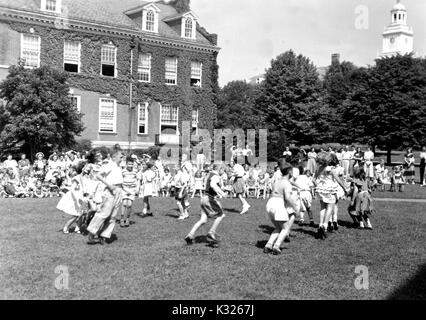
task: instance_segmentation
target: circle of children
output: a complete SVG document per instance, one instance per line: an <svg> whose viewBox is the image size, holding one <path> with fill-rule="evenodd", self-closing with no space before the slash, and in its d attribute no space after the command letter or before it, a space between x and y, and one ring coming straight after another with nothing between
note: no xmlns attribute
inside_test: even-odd
<svg viewBox="0 0 426 320"><path fill-rule="evenodd" d="M302 155L296 164L291 160L292 154L288 147L274 169L262 170L258 164L251 166L246 155L244 165L239 164L233 148L233 160L228 164L209 164L201 154L193 164L184 153L180 163L170 168L164 165L160 157L155 160L147 155L140 157L133 155L125 157L122 151L115 149L110 153L105 149L95 149L83 155L72 151L62 154L53 153L47 160L42 152L36 153L36 159L32 165L24 154L18 162L9 155L0 168L1 196L6 197L33 197L40 198L62 196L56 208L72 217L62 228L64 234L70 233L70 227L75 224L74 232L88 235L88 244L104 243L110 240L115 224L119 221L121 227L129 227L133 201L138 197L143 198L143 216L153 216L149 201L150 197L175 197L180 214L177 219L182 220L189 218L189 197L199 194L201 198L201 217L184 239L189 246L193 243L197 230L207 222L209 218L215 218L206 240L213 246L219 244L215 231L225 216L218 199L229 196L239 198L242 208L240 214L246 214L250 208L247 198L267 199L266 211L275 228L264 249L265 253L280 254L282 242L289 241L290 231L297 215L301 226L305 225L305 213L309 218L309 226L315 227L311 206L313 201L318 195L321 206L317 238L323 240L327 238L327 233L339 229L337 217L339 200L349 197L350 201L348 212L357 228L372 229L370 216L374 211L371 190L385 190L385 185L390 185L393 191L403 191L403 184L414 183L414 156L410 148L405 156L405 165L394 167L392 174L387 170L383 161L374 167L374 154L369 147L364 153L359 149L347 147L339 152L331 148L327 151L322 150L318 153L313 149L308 152L301 150Z"/></svg>

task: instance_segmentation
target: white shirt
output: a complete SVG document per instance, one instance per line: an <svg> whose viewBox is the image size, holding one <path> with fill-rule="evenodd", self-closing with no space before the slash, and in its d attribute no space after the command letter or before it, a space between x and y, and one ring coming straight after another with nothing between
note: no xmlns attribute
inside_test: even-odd
<svg viewBox="0 0 426 320"><path fill-rule="evenodd" d="M426 152L421 152L420 155L420 159L426 159Z"/></svg>
<svg viewBox="0 0 426 320"><path fill-rule="evenodd" d="M300 187L302 191L310 191L311 189L314 185L312 181L308 176L304 175L299 175L295 181L296 184Z"/></svg>
<svg viewBox="0 0 426 320"><path fill-rule="evenodd" d="M367 160L372 161L374 158L374 153L371 151L366 151L364 154L364 159Z"/></svg>
<svg viewBox="0 0 426 320"><path fill-rule="evenodd" d="M107 183L111 185L116 185L123 184L123 179L122 170L116 163L112 161L109 161L101 167L101 169L100 174L105 177L106 178L104 178Z"/></svg>
<svg viewBox="0 0 426 320"><path fill-rule="evenodd" d="M283 154L283 156L292 156L292 152L290 151L284 151Z"/></svg>
<svg viewBox="0 0 426 320"><path fill-rule="evenodd" d="M14 168L14 169L18 167L18 164L16 160L12 159L13 160L5 160L4 163L4 167L7 168Z"/></svg>
<svg viewBox="0 0 426 320"><path fill-rule="evenodd" d="M245 174L245 170L241 165L237 163L238 164L235 164L233 168L234 174L238 177L243 177Z"/></svg>

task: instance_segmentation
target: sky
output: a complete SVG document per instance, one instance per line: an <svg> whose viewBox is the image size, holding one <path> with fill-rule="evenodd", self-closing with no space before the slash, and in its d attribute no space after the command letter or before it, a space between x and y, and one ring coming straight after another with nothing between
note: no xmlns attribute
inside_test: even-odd
<svg viewBox="0 0 426 320"><path fill-rule="evenodd" d="M311 59L317 67L329 66L332 53L340 53L342 61L350 61L359 66L373 65L376 57L381 53L383 29L390 24L391 18L390 11L398 0L191 0L191 9L199 16L199 23L211 33L218 33L218 45L221 49L218 58L220 70L218 83L222 86L233 80L243 80L264 73L273 58L290 49ZM414 50L421 56L426 56L426 0L400 0L407 8L408 25L414 28Z"/></svg>

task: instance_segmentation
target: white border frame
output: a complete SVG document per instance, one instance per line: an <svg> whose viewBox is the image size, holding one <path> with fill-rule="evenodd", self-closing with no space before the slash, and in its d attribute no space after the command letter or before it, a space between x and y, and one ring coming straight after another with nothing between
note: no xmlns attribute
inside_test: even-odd
<svg viewBox="0 0 426 320"><path fill-rule="evenodd" d="M137 69L138 73L138 77L139 79L139 56L142 55L149 55L150 57L150 62L149 75L149 79L148 81L140 80L138 79L138 82L147 83L151 83L152 64L152 54L150 53L144 53L140 52L138 58L138 67Z"/></svg>
<svg viewBox="0 0 426 320"><path fill-rule="evenodd" d="M116 99L111 98L107 97L101 97L99 98L98 113L98 133L101 134L116 134L117 132L117 121L118 117L117 112L117 103ZM100 125L101 115L101 100L112 100L114 103L114 116L113 131L111 132L101 131Z"/></svg>
<svg viewBox="0 0 426 320"><path fill-rule="evenodd" d="M117 66L117 49L118 49L116 45L115 44L111 44L107 43L109 44L102 44L101 47L101 51L100 68L100 75L103 77L112 78L116 78L118 77ZM102 74L102 47L105 46L114 47L115 51L114 71L114 77L108 76Z"/></svg>
<svg viewBox="0 0 426 320"><path fill-rule="evenodd" d="M149 123L148 118L149 116L148 111L148 107L149 103L147 102L144 103L145 107L144 109L145 115L145 131L144 133L140 133L139 130L140 121L138 120L140 119L141 103L138 103L138 110L137 127L137 134L140 135L148 135L149 133L149 126L148 128Z"/></svg>
<svg viewBox="0 0 426 320"><path fill-rule="evenodd" d="M29 66L25 66L25 68L39 68L40 66L41 60L40 62L41 52L41 37L38 35L31 34L25 33L21 33L20 53L20 59L23 59L23 53L24 35L32 36L34 37L38 37L38 60L37 67Z"/></svg>
<svg viewBox="0 0 426 320"><path fill-rule="evenodd" d="M160 123L159 128L159 134L162 135L162 131L161 126L164 125L166 126L171 124L167 123L163 123L162 120L162 112L163 104L159 103L160 107L160 112L159 119ZM179 105L177 108L177 114L176 135L180 135L179 132ZM167 104L167 103L164 105L168 105L172 106L172 104Z"/></svg>
<svg viewBox="0 0 426 320"><path fill-rule="evenodd" d="M69 63L65 61L65 44L67 41L70 42L77 42L78 44L78 72L76 73L81 73L81 43L80 41L70 40L64 40L64 44L63 59L63 65L65 65L65 63ZM66 66L62 66L64 67Z"/></svg>

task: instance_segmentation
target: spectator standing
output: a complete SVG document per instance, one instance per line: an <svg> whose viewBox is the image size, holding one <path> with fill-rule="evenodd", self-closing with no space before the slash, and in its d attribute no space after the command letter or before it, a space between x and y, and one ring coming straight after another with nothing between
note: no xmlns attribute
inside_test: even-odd
<svg viewBox="0 0 426 320"><path fill-rule="evenodd" d="M18 163L19 177L27 176L29 174L30 168L30 163L25 154L23 154L22 153L21 158Z"/></svg>
<svg viewBox="0 0 426 320"><path fill-rule="evenodd" d="M414 184L415 168L415 158L411 148L410 147L407 151L407 152L404 157L404 163L405 175L407 183L407 184L411 183Z"/></svg>
<svg viewBox="0 0 426 320"><path fill-rule="evenodd" d="M420 183L423 187L426 186L425 172L426 162L426 147L424 147L423 146L422 151L420 154Z"/></svg>
<svg viewBox="0 0 426 320"><path fill-rule="evenodd" d="M307 170L309 170L311 174L315 174L317 165L316 164L317 153L315 152L315 148L312 148L310 152L308 152L308 155Z"/></svg>

